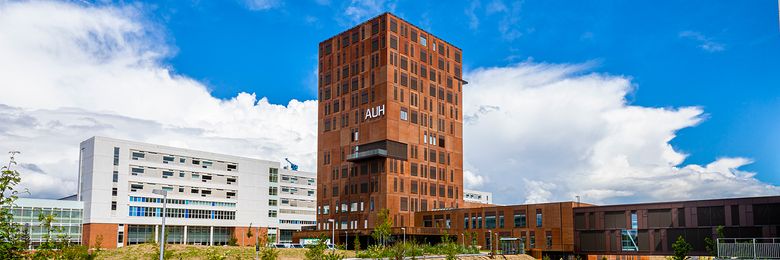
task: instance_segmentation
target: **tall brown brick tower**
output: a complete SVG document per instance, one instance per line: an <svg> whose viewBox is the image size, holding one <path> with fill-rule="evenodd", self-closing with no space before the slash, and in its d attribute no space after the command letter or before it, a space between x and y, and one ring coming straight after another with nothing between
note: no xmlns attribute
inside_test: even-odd
<svg viewBox="0 0 780 260"><path fill-rule="evenodd" d="M414 226L414 212L437 209L462 207L463 203L462 100L462 53L459 48L389 13L385 13L324 41L319 44L318 169L318 230L332 230L329 219L334 220L337 234L344 235L342 230L366 232L374 227L378 211L387 207L395 228Z"/></svg>

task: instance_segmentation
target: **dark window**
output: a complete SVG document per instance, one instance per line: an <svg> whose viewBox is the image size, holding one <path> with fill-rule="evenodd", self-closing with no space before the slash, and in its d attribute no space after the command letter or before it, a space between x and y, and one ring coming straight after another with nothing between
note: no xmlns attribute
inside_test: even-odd
<svg viewBox="0 0 780 260"><path fill-rule="evenodd" d="M698 226L702 227L707 226L714 226L725 225L725 211L723 206L714 206L710 207L697 207L697 218Z"/></svg>
<svg viewBox="0 0 780 260"><path fill-rule="evenodd" d="M780 225L780 218L777 216L780 216L780 203L774 203L770 204L754 204L753 207L754 225Z"/></svg>
<svg viewBox="0 0 780 260"><path fill-rule="evenodd" d="M647 221L649 228L672 227L672 220L671 209L652 209L648 211L647 216L648 220Z"/></svg>
<svg viewBox="0 0 780 260"><path fill-rule="evenodd" d="M625 229L626 227L626 219L625 212L623 211L616 211L612 212L605 212L604 217L604 227L607 229L614 229L618 228Z"/></svg>

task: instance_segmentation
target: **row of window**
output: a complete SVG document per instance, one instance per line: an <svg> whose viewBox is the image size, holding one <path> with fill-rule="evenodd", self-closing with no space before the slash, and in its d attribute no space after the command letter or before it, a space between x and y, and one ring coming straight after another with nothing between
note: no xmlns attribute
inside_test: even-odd
<svg viewBox="0 0 780 260"><path fill-rule="evenodd" d="M178 193L187 193L187 188L189 188L189 194L199 194L203 197L212 196L212 189L204 189L197 187L193 187L177 186ZM144 190L144 183L134 183L130 182L130 192L138 192ZM225 191L225 198L229 199L234 198L237 194L235 190L229 190L217 189L215 190L220 192ZM168 186L164 186L160 189L170 192L174 192L174 187ZM150 184L149 185L155 186L159 184Z"/></svg>
<svg viewBox="0 0 780 260"><path fill-rule="evenodd" d="M483 222L485 228L489 229L498 228L505 228L505 221L503 212L499 212L497 217L495 213L486 213L483 221L483 217L482 213L477 213L465 214L463 224L465 229L479 229L483 228ZM525 210L516 210L513 215L513 227L518 228L522 228L527 227L527 218ZM543 214L541 209L536 209L536 227L543 227Z"/></svg>
<svg viewBox="0 0 780 260"><path fill-rule="evenodd" d="M196 165L204 168L213 168L215 161L191 157L175 155L171 155L163 154L161 162L167 164L175 164L173 163L182 164ZM143 160L147 158L147 154L158 155L158 153L154 152L134 150L131 150L131 160ZM224 164L224 170L229 171L237 171L238 164L234 163L220 161L216 161L219 164Z"/></svg>
<svg viewBox="0 0 780 260"><path fill-rule="evenodd" d="M279 223L281 224L285 224L308 225L314 225L318 223L316 221L302 220L295 220L279 219Z"/></svg>
<svg viewBox="0 0 780 260"><path fill-rule="evenodd" d="M226 207L235 207L237 203L226 202L204 201L197 200L175 199L167 199L167 204L191 205L207 206ZM130 202L158 203L162 203L163 198L140 197L134 196L130 196L129 199Z"/></svg>
<svg viewBox="0 0 780 260"><path fill-rule="evenodd" d="M222 179L224 178L226 184L231 185L237 183L237 177L235 176L214 174L209 174L196 172L182 171L170 169L150 167L139 166L131 165L130 174L134 176L139 176L143 175L147 177L157 177L156 172L160 171L161 173L160 177L165 179L174 177L175 174L180 178L188 178L194 181L198 181L207 183L212 181L215 177Z"/></svg>
<svg viewBox="0 0 780 260"><path fill-rule="evenodd" d="M195 209L166 208L166 217L192 219L207 219L230 220L235 220L235 211L205 210ZM152 207L129 206L129 216L136 217L162 217L162 208Z"/></svg>

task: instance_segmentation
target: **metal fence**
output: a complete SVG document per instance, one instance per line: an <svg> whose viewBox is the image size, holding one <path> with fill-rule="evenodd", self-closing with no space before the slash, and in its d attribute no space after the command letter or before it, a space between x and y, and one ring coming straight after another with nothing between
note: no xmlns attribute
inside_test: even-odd
<svg viewBox="0 0 780 260"><path fill-rule="evenodd" d="M719 238L717 241L717 253L719 259L780 259L780 238Z"/></svg>

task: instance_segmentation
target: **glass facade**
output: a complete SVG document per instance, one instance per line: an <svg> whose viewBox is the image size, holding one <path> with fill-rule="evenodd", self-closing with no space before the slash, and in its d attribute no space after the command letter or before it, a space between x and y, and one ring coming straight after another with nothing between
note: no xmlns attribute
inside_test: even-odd
<svg viewBox="0 0 780 260"><path fill-rule="evenodd" d="M11 208L11 213L13 216L13 221L23 226L30 235L31 246L35 247L43 242L43 237L47 231L42 227L38 219L39 215L54 215L54 220L51 226L56 230L61 230L62 232L51 233L51 237L55 238L61 235L65 235L71 243L79 244L81 242L83 213L83 209L64 208L52 207L28 207L23 205L25 204L21 198L17 203L17 206Z"/></svg>

